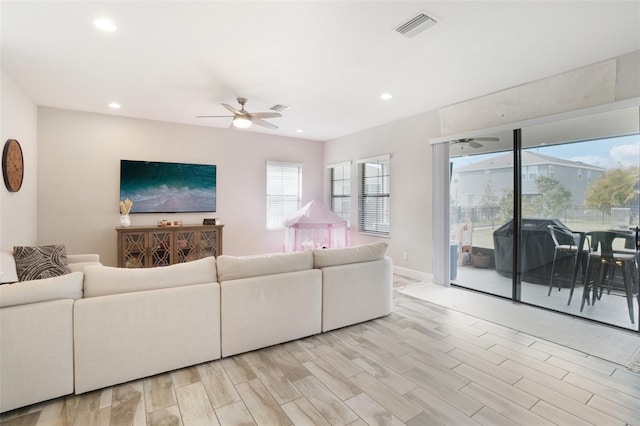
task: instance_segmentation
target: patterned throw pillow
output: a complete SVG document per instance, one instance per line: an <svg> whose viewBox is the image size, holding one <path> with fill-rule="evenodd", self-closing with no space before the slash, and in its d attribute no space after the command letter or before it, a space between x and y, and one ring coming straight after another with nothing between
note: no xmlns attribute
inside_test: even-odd
<svg viewBox="0 0 640 426"><path fill-rule="evenodd" d="M24 281L54 277L66 274L71 272L67 265L66 249L64 245L47 245L45 246L14 246L14 257L16 265L17 276L19 281Z"/></svg>

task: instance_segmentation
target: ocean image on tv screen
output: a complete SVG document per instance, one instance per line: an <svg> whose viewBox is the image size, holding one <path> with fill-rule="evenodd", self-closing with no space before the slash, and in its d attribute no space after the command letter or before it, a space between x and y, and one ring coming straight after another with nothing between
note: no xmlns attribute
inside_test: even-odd
<svg viewBox="0 0 640 426"><path fill-rule="evenodd" d="M121 160L120 183L120 200L131 199L134 203L131 213L216 212L216 165L210 165Z"/></svg>

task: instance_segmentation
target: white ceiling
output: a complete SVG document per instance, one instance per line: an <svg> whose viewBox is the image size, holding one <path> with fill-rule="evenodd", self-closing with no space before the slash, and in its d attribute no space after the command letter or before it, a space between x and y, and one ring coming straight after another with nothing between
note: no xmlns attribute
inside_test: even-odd
<svg viewBox="0 0 640 426"><path fill-rule="evenodd" d="M326 140L560 73L640 49L640 1L439 1L413 2L391 1L256 1L169 1L41 2L1 0L1 68L40 106L61 108L207 126L229 127L230 118L195 119L195 115L228 115L221 102L235 105L236 96L248 97L247 111L267 111L275 104L291 105L281 118L268 120L281 127L275 131L254 126L247 130L317 140ZM391 29L422 10L439 21L435 26L413 38L404 37ZM114 33L103 33L92 26L93 19L103 16L111 18L119 29ZM117 112L106 107L113 100L123 105ZM390 101L378 100L383 91L394 95Z"/></svg>

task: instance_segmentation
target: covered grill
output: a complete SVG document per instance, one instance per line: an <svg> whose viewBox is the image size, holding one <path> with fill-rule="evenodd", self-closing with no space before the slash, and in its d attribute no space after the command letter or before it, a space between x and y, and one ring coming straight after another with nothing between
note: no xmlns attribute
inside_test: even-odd
<svg viewBox="0 0 640 426"><path fill-rule="evenodd" d="M555 246L547 225L554 225L566 228L564 224L557 219L523 219L521 234L522 238L521 259L521 280L539 284L549 284ZM494 231L493 236L494 242L496 271L504 276L512 277L513 255L513 219Z"/></svg>

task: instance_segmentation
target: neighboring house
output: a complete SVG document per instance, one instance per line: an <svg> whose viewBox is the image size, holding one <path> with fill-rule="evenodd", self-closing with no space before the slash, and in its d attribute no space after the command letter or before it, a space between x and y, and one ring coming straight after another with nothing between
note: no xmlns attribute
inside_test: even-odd
<svg viewBox="0 0 640 426"><path fill-rule="evenodd" d="M546 176L553 177L568 189L572 195L571 204L575 206L582 206L584 202L586 189L594 181L606 173L607 169L580 162L572 161L527 151L523 151L522 156L522 192L524 196L531 195L539 195L534 181L539 176ZM451 183L451 194L454 205L469 207L481 206L483 202L483 196L487 190L488 184L493 186L492 192L498 201L503 195L503 189L513 189L513 153L509 152L505 154L459 168L453 172Z"/></svg>

